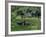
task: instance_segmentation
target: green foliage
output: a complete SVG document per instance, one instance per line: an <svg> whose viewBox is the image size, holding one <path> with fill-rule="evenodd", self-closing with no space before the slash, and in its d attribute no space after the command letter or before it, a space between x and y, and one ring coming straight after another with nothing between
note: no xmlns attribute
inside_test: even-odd
<svg viewBox="0 0 46 37"><path fill-rule="evenodd" d="M34 15L34 16L38 16L39 17L41 15L41 7L34 7L34 6L11 6L11 12L15 12L16 15L24 16L25 13L31 13L32 14L32 17ZM22 14L24 14L22 15ZM35 15L34 14L35 14ZM37 15L36 15L37 14Z"/></svg>
<svg viewBox="0 0 46 37"><path fill-rule="evenodd" d="M15 31L26 30L38 30L42 28L40 28L41 26L41 22L40 24L41 20L40 22L41 11L41 7L29 6L11 6L11 31ZM21 26L23 25L19 26L15 23L17 22L15 21L23 21L21 22L26 21L27 21L31 23L31 22L33 23L27 26L28 25L25 26Z"/></svg>

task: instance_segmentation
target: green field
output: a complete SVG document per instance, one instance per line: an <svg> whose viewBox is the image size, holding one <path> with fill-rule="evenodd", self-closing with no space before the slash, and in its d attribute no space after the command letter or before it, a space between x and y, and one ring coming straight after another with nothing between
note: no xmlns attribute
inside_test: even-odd
<svg viewBox="0 0 46 37"><path fill-rule="evenodd" d="M35 17L37 18L34 17L30 18L26 18L22 20L21 18L18 19L17 17L15 21L14 19L15 23L14 21L13 24L11 22L11 31L17 31L28 30L40 30L41 28L40 29L41 23L40 22L40 18ZM21 21L25 20L31 22L32 22L32 24L27 26L28 25L24 26L18 26L16 25L16 21L19 21L17 20Z"/></svg>

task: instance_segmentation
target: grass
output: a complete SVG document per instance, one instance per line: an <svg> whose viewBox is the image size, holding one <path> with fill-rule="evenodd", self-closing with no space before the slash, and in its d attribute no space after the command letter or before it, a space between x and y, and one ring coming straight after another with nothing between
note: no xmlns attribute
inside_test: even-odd
<svg viewBox="0 0 46 37"><path fill-rule="evenodd" d="M18 17L15 19L16 18L12 19L11 23L12 21L11 26L11 31L19 31L30 30L40 30L41 29L41 25L40 18L36 17L27 18L23 18L23 20L19 17ZM32 23L32 26L31 24L27 26L26 24L26 26L22 26L21 24L21 26L17 26L16 21L19 21L17 20L22 21L24 21L22 20L28 21Z"/></svg>

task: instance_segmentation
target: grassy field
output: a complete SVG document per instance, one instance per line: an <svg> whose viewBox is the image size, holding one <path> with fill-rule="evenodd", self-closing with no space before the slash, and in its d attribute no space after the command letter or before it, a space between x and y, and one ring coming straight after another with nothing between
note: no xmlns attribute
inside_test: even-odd
<svg viewBox="0 0 46 37"><path fill-rule="evenodd" d="M17 17L17 18L12 20L11 23L11 31L18 31L29 30L40 30L41 28L40 29L41 25L40 18L36 17L26 18L21 19L21 17ZM24 26L20 25L22 26L18 26L16 23L16 21L19 21L17 20L21 21L25 20L26 21L33 23L32 24Z"/></svg>

